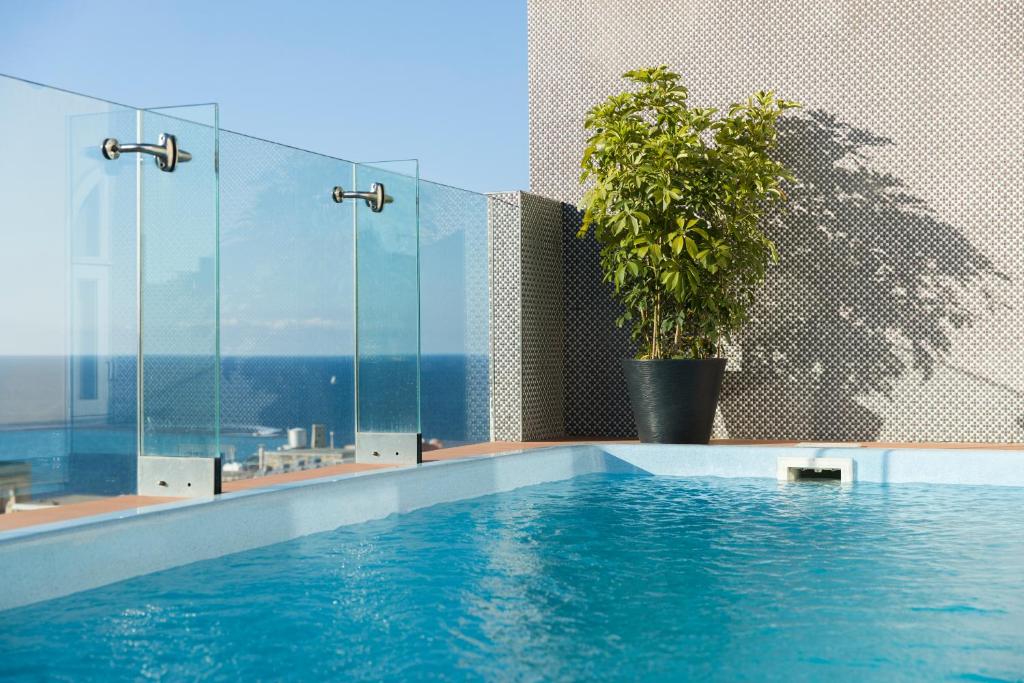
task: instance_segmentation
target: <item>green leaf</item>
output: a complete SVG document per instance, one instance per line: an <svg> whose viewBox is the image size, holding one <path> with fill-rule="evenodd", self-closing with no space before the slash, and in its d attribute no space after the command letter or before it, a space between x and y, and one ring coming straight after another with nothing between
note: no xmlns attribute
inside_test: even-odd
<svg viewBox="0 0 1024 683"><path fill-rule="evenodd" d="M691 258L696 258L697 250L697 246L694 240L689 237L685 237L685 246L687 251Z"/></svg>
<svg viewBox="0 0 1024 683"><path fill-rule="evenodd" d="M765 90L721 110L689 106L688 93L679 76L663 65L636 69L627 74L628 87L590 108L583 121L588 134L580 159L580 182L588 186L580 205L583 217L578 236L598 241L603 279L614 284L614 297L622 308L617 323L626 327L638 343L640 358L713 356L719 340L738 330L756 296L768 264L779 258L774 245L759 225L768 204L787 201L784 184L794 182L793 175L772 156L778 138L776 123L785 110L798 105ZM653 312L657 306L659 325L655 330Z"/></svg>

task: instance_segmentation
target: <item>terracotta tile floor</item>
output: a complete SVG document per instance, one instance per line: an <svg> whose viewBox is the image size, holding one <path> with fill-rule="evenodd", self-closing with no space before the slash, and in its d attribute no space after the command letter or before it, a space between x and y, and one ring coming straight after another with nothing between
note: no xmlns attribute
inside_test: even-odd
<svg viewBox="0 0 1024 683"><path fill-rule="evenodd" d="M0 532L30 526L53 523L77 518L128 510L171 502L177 498L125 495L108 498L100 498L88 501L50 507L43 509L19 511L15 513L0 515Z"/></svg>
<svg viewBox="0 0 1024 683"><path fill-rule="evenodd" d="M173 498L126 495L55 506L50 508L0 515L0 532L20 528L133 509L170 502ZM587 440L553 440L549 441L517 442L498 441L423 452L423 460L427 462L472 457L508 451L584 443L638 443L633 441ZM389 468L394 466L349 463L313 470L285 473L224 483L224 493L270 486L281 483L300 481L334 475ZM850 442L849 446L885 448L932 448L1024 450L1024 444L940 443ZM809 442L779 441L717 440L712 444L733 445L769 445L782 446Z"/></svg>
<svg viewBox="0 0 1024 683"><path fill-rule="evenodd" d="M224 493L265 487L283 483L295 482L335 475L382 469L388 469L394 467L390 465L383 465L347 463L310 470L305 470L278 474L229 482L225 482L222 487Z"/></svg>

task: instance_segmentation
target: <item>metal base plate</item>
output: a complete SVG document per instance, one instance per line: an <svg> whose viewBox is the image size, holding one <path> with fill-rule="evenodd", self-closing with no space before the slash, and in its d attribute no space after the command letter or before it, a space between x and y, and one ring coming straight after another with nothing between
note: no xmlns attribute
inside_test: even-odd
<svg viewBox="0 0 1024 683"><path fill-rule="evenodd" d="M356 432L356 454L355 458L357 463L392 464L418 464L422 462L421 433L390 433Z"/></svg>
<svg viewBox="0 0 1024 683"><path fill-rule="evenodd" d="M138 460L138 494L144 496L187 497L206 497L221 493L221 459L208 457L140 456Z"/></svg>

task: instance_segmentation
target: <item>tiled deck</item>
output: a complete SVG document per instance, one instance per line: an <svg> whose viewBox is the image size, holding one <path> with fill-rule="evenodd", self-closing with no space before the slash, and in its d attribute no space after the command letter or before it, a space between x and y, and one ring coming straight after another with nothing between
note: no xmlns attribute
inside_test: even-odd
<svg viewBox="0 0 1024 683"><path fill-rule="evenodd" d="M58 505L42 509L21 511L14 513L0 515L0 532L31 526L54 523L73 519L122 511L171 502L177 498L125 495L109 498L104 498L64 505Z"/></svg>
<svg viewBox="0 0 1024 683"><path fill-rule="evenodd" d="M174 498L125 495L14 513L0 515L0 532L33 526L134 509L171 502ZM563 445L594 443L637 443L628 441L590 440L553 440L529 442L490 442L423 452L423 462L475 457L503 452ZM225 493L266 487L278 484L308 480L317 478L394 467L386 465L348 463L311 470L285 473L224 483L223 488ZM931 448L1024 450L1024 444L941 443L850 442L841 445L880 448ZM719 440L712 444L790 446L809 442L779 441ZM827 445L840 445L829 441Z"/></svg>

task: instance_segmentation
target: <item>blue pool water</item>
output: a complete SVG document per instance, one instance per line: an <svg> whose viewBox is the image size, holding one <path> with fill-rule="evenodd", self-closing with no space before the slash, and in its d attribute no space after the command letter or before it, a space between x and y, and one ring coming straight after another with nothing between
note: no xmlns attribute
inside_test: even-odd
<svg viewBox="0 0 1024 683"><path fill-rule="evenodd" d="M1014 488L810 483L781 486L772 481L593 475L427 509L155 574L43 604L0 613L0 677L14 680L243 679L726 680L1020 680L1024 674L1024 489Z"/></svg>

